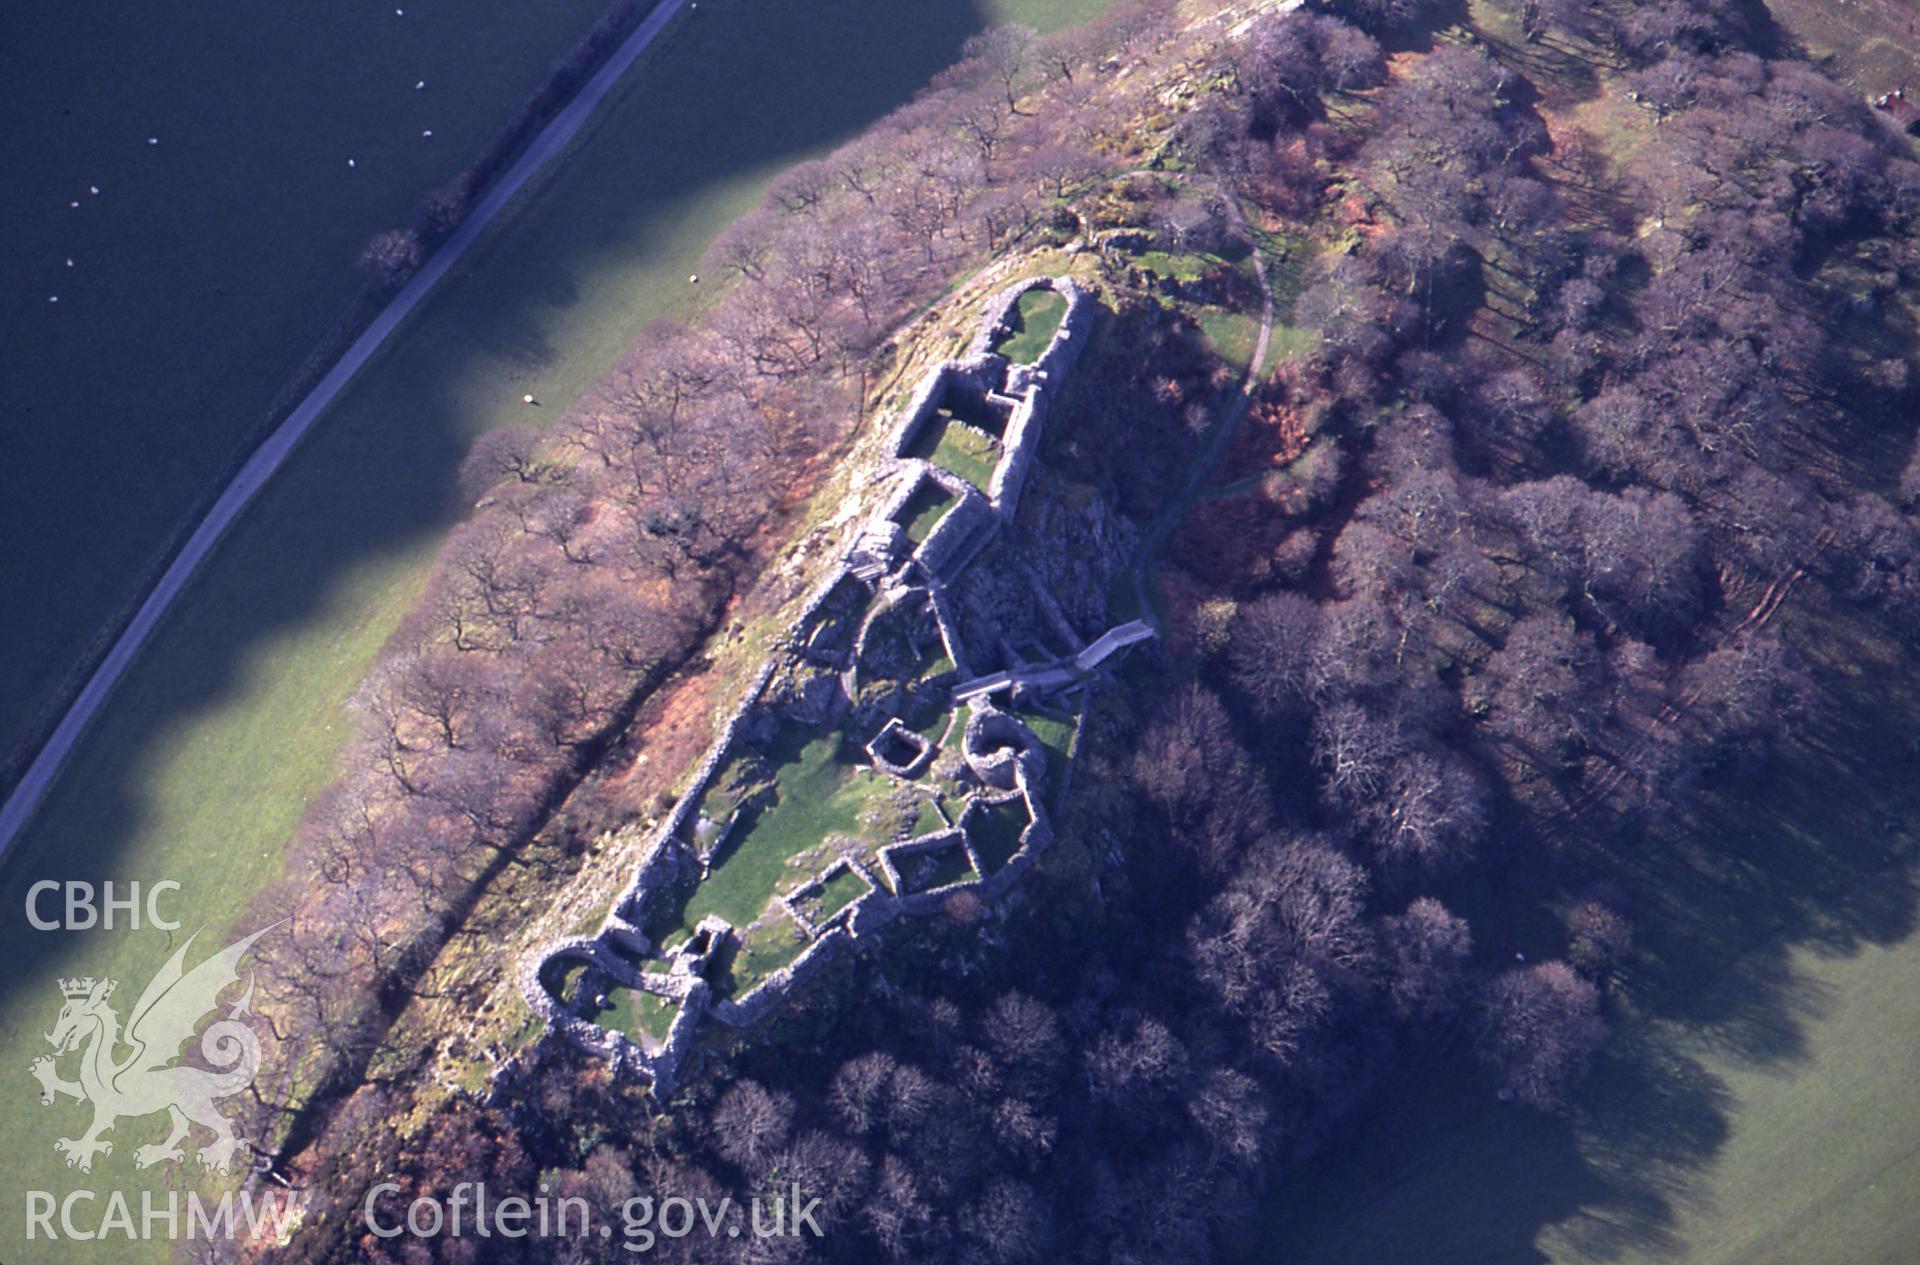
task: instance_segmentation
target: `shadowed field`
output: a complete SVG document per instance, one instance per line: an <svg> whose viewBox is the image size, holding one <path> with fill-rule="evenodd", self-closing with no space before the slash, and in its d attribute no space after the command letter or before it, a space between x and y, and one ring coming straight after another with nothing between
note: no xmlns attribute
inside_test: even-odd
<svg viewBox="0 0 1920 1265"><path fill-rule="evenodd" d="M527 101L549 70L608 7L608 0L469 5L422 0L397 15L391 0L266 5L211 0L189 6L10 5L0 17L0 45L17 52L0 94L8 249L0 263L0 371L9 399L0 428L13 477L0 507L0 537L10 545L0 598L0 781L6 780L37 724L72 690L89 646L112 629L233 462L250 446L313 345L342 317L359 284L355 256L374 233L408 223L415 199L465 167Z"/></svg>

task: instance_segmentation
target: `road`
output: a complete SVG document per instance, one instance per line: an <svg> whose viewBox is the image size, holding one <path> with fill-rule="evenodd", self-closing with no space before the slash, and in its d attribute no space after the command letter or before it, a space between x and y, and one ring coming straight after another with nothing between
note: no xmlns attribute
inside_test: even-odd
<svg viewBox="0 0 1920 1265"><path fill-rule="evenodd" d="M627 71L687 4L689 0L663 0L534 140L448 240L439 247L310 392L237 471L88 680L0 810L0 859L4 856L54 784L76 745L153 633L225 533L361 368L461 259L539 169L562 152Z"/></svg>

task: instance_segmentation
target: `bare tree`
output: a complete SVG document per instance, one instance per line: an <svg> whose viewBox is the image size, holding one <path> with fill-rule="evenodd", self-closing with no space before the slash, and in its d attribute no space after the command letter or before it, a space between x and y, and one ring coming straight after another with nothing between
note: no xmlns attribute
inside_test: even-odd
<svg viewBox="0 0 1920 1265"><path fill-rule="evenodd" d="M1229 652L1235 680L1269 713L1291 710L1304 706L1317 684L1315 669L1324 627L1319 607L1303 594L1284 592L1265 596L1240 608L1235 618Z"/></svg>
<svg viewBox="0 0 1920 1265"><path fill-rule="evenodd" d="M962 44L962 57L979 61L988 75L1000 86L1005 105L1010 112L1018 113L1017 103L1024 84L1037 62L1036 36L1032 29L1019 24L1004 24L976 34Z"/></svg>
<svg viewBox="0 0 1920 1265"><path fill-rule="evenodd" d="M476 439L459 472L458 481L462 494L470 500L475 500L504 479L513 479L523 483L532 483L541 479L543 467L536 457L541 435L530 426L506 426L489 430Z"/></svg>
<svg viewBox="0 0 1920 1265"><path fill-rule="evenodd" d="M1482 1054L1521 1102L1546 1110L1563 1108L1607 1032L1594 985L1579 977L1566 963L1555 961L1504 971L1487 985L1482 1002L1480 1045Z"/></svg>
<svg viewBox="0 0 1920 1265"><path fill-rule="evenodd" d="M789 1095L768 1089L754 1080L735 1081L715 1105L709 1119L709 1128L715 1148L723 1157L756 1177L765 1172L767 1163L787 1144L795 1107Z"/></svg>
<svg viewBox="0 0 1920 1265"><path fill-rule="evenodd" d="M424 256L423 246L417 234L410 228L380 232L365 245L358 259L360 270L375 284L388 288L397 286L417 269Z"/></svg>
<svg viewBox="0 0 1920 1265"><path fill-rule="evenodd" d="M1437 900L1424 896L1415 899L1402 914L1382 920L1381 927L1389 1000L1396 1014L1405 1019L1426 1022L1442 1017L1459 1001L1471 948L1471 934L1466 921L1452 914Z"/></svg>

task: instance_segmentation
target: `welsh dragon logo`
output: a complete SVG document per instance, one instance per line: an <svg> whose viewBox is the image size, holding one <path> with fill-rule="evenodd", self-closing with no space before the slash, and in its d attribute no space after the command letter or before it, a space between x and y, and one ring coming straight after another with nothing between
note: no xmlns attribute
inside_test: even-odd
<svg viewBox="0 0 1920 1265"><path fill-rule="evenodd" d="M254 992L251 972L241 995L200 1037L200 1051L212 1070L177 1063L183 1044L192 1039L201 1020L218 1007L219 993L239 980L237 964L269 926L233 944L188 971L183 964L198 931L179 947L149 982L122 1027L118 1013L108 1004L118 984L111 978L60 980L65 1002L48 1040L56 1054L35 1058L29 1070L40 1083L42 1105L51 1105L61 1095L92 1103L95 1117L81 1138L62 1138L54 1143L70 1167L90 1172L96 1155L111 1155L114 1145L102 1138L120 1119L168 1112L172 1126L165 1140L135 1150L138 1167L185 1159L181 1145L195 1124L213 1132L213 1141L198 1146L197 1159L209 1170L226 1172L241 1142L228 1119L215 1107L216 1101L236 1094L251 1084L260 1063L260 1041L245 1019ZM55 1061L78 1048L81 1052L77 1082L61 1078Z"/></svg>

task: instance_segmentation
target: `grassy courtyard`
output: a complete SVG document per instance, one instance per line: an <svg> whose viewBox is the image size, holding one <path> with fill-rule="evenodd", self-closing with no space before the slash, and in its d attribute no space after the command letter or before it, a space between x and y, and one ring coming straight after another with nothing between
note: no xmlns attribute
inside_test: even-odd
<svg viewBox="0 0 1920 1265"><path fill-rule="evenodd" d="M622 1032L641 1044L663 1041L680 1007L675 1002L660 996L635 989L621 987L612 989L608 996L609 1007L597 1016L597 1021L610 1029Z"/></svg>
<svg viewBox="0 0 1920 1265"><path fill-rule="evenodd" d="M807 6L712 0L618 95L544 187L523 201L346 394L222 545L104 711L0 876L0 896L20 910L28 884L41 877L181 882L173 916L216 937L279 871L281 851L307 799L326 783L351 725L343 705L415 598L443 534L462 512L452 478L473 437L501 423L545 422L565 409L650 319L698 309L688 278L714 231L751 205L770 175L853 134L953 59L963 38L986 23L1015 18L1051 28L1099 13L1103 0L1029 0L909 8L876 0L828 0ZM14 917L0 929L0 944L19 966L0 987L0 1058L20 1067L44 1050L61 974L109 974L135 992L173 947L164 931L38 933ZM17 1189L141 1188L126 1146L84 1176L61 1168L50 1140L78 1127L70 1104L0 1117L1 1172ZM305 318L312 304L288 304L204 326L193 307L189 424L211 424L202 394L229 376L228 351L209 342L232 326ZM132 541L154 538L124 526L85 545L88 565L113 566ZM141 453L138 497L172 470L172 456ZM284 264L261 255L292 240L276 227L245 255L248 270ZM16 465L49 476L67 466L32 449L15 449ZM103 1260L159 1260L163 1244L115 1245ZM17 1257L21 1225L0 1223L0 1260ZM149 388L115 394L113 415L156 394ZM52 676L47 655L22 655L35 682ZM153 233L203 210L200 203L154 221ZM82 636L70 626L42 643L71 648ZM376 228L406 201L398 194L371 219ZM191 129L162 137L156 152L189 141ZM519 402L530 391L544 402L538 411ZM67 582L92 584L84 567ZM246 203L244 181L228 201Z"/></svg>
<svg viewBox="0 0 1920 1265"><path fill-rule="evenodd" d="M859 875L850 870L843 870L833 875L823 886L819 896L818 920L823 922L839 913L872 889Z"/></svg>
<svg viewBox="0 0 1920 1265"><path fill-rule="evenodd" d="M780 748L769 755L775 767L775 794L773 804L760 810L749 808L708 877L692 889L681 914L682 925L692 929L707 914L717 914L739 929L754 921L787 881L798 877L788 862L834 835L862 836L862 815L895 789L891 781L872 771L862 752L838 730L819 734L794 726L783 732Z"/></svg>
<svg viewBox="0 0 1920 1265"><path fill-rule="evenodd" d="M1001 456L1001 446L995 439L961 422L943 409L927 422L907 452L908 456L923 459L962 478L984 493Z"/></svg>
<svg viewBox="0 0 1920 1265"><path fill-rule="evenodd" d="M915 492L903 512L904 533L915 546L925 541L939 521L956 499L937 484L927 483Z"/></svg>
<svg viewBox="0 0 1920 1265"><path fill-rule="evenodd" d="M738 996L750 990L763 979L797 959L810 942L791 919L783 915L750 929L727 951L730 955L713 974L716 990L723 996Z"/></svg>
<svg viewBox="0 0 1920 1265"><path fill-rule="evenodd" d="M1031 364L1038 360L1062 322L1068 307L1065 296L1050 288L1027 290L1016 302L1012 333L996 345L993 349L1015 364Z"/></svg>

